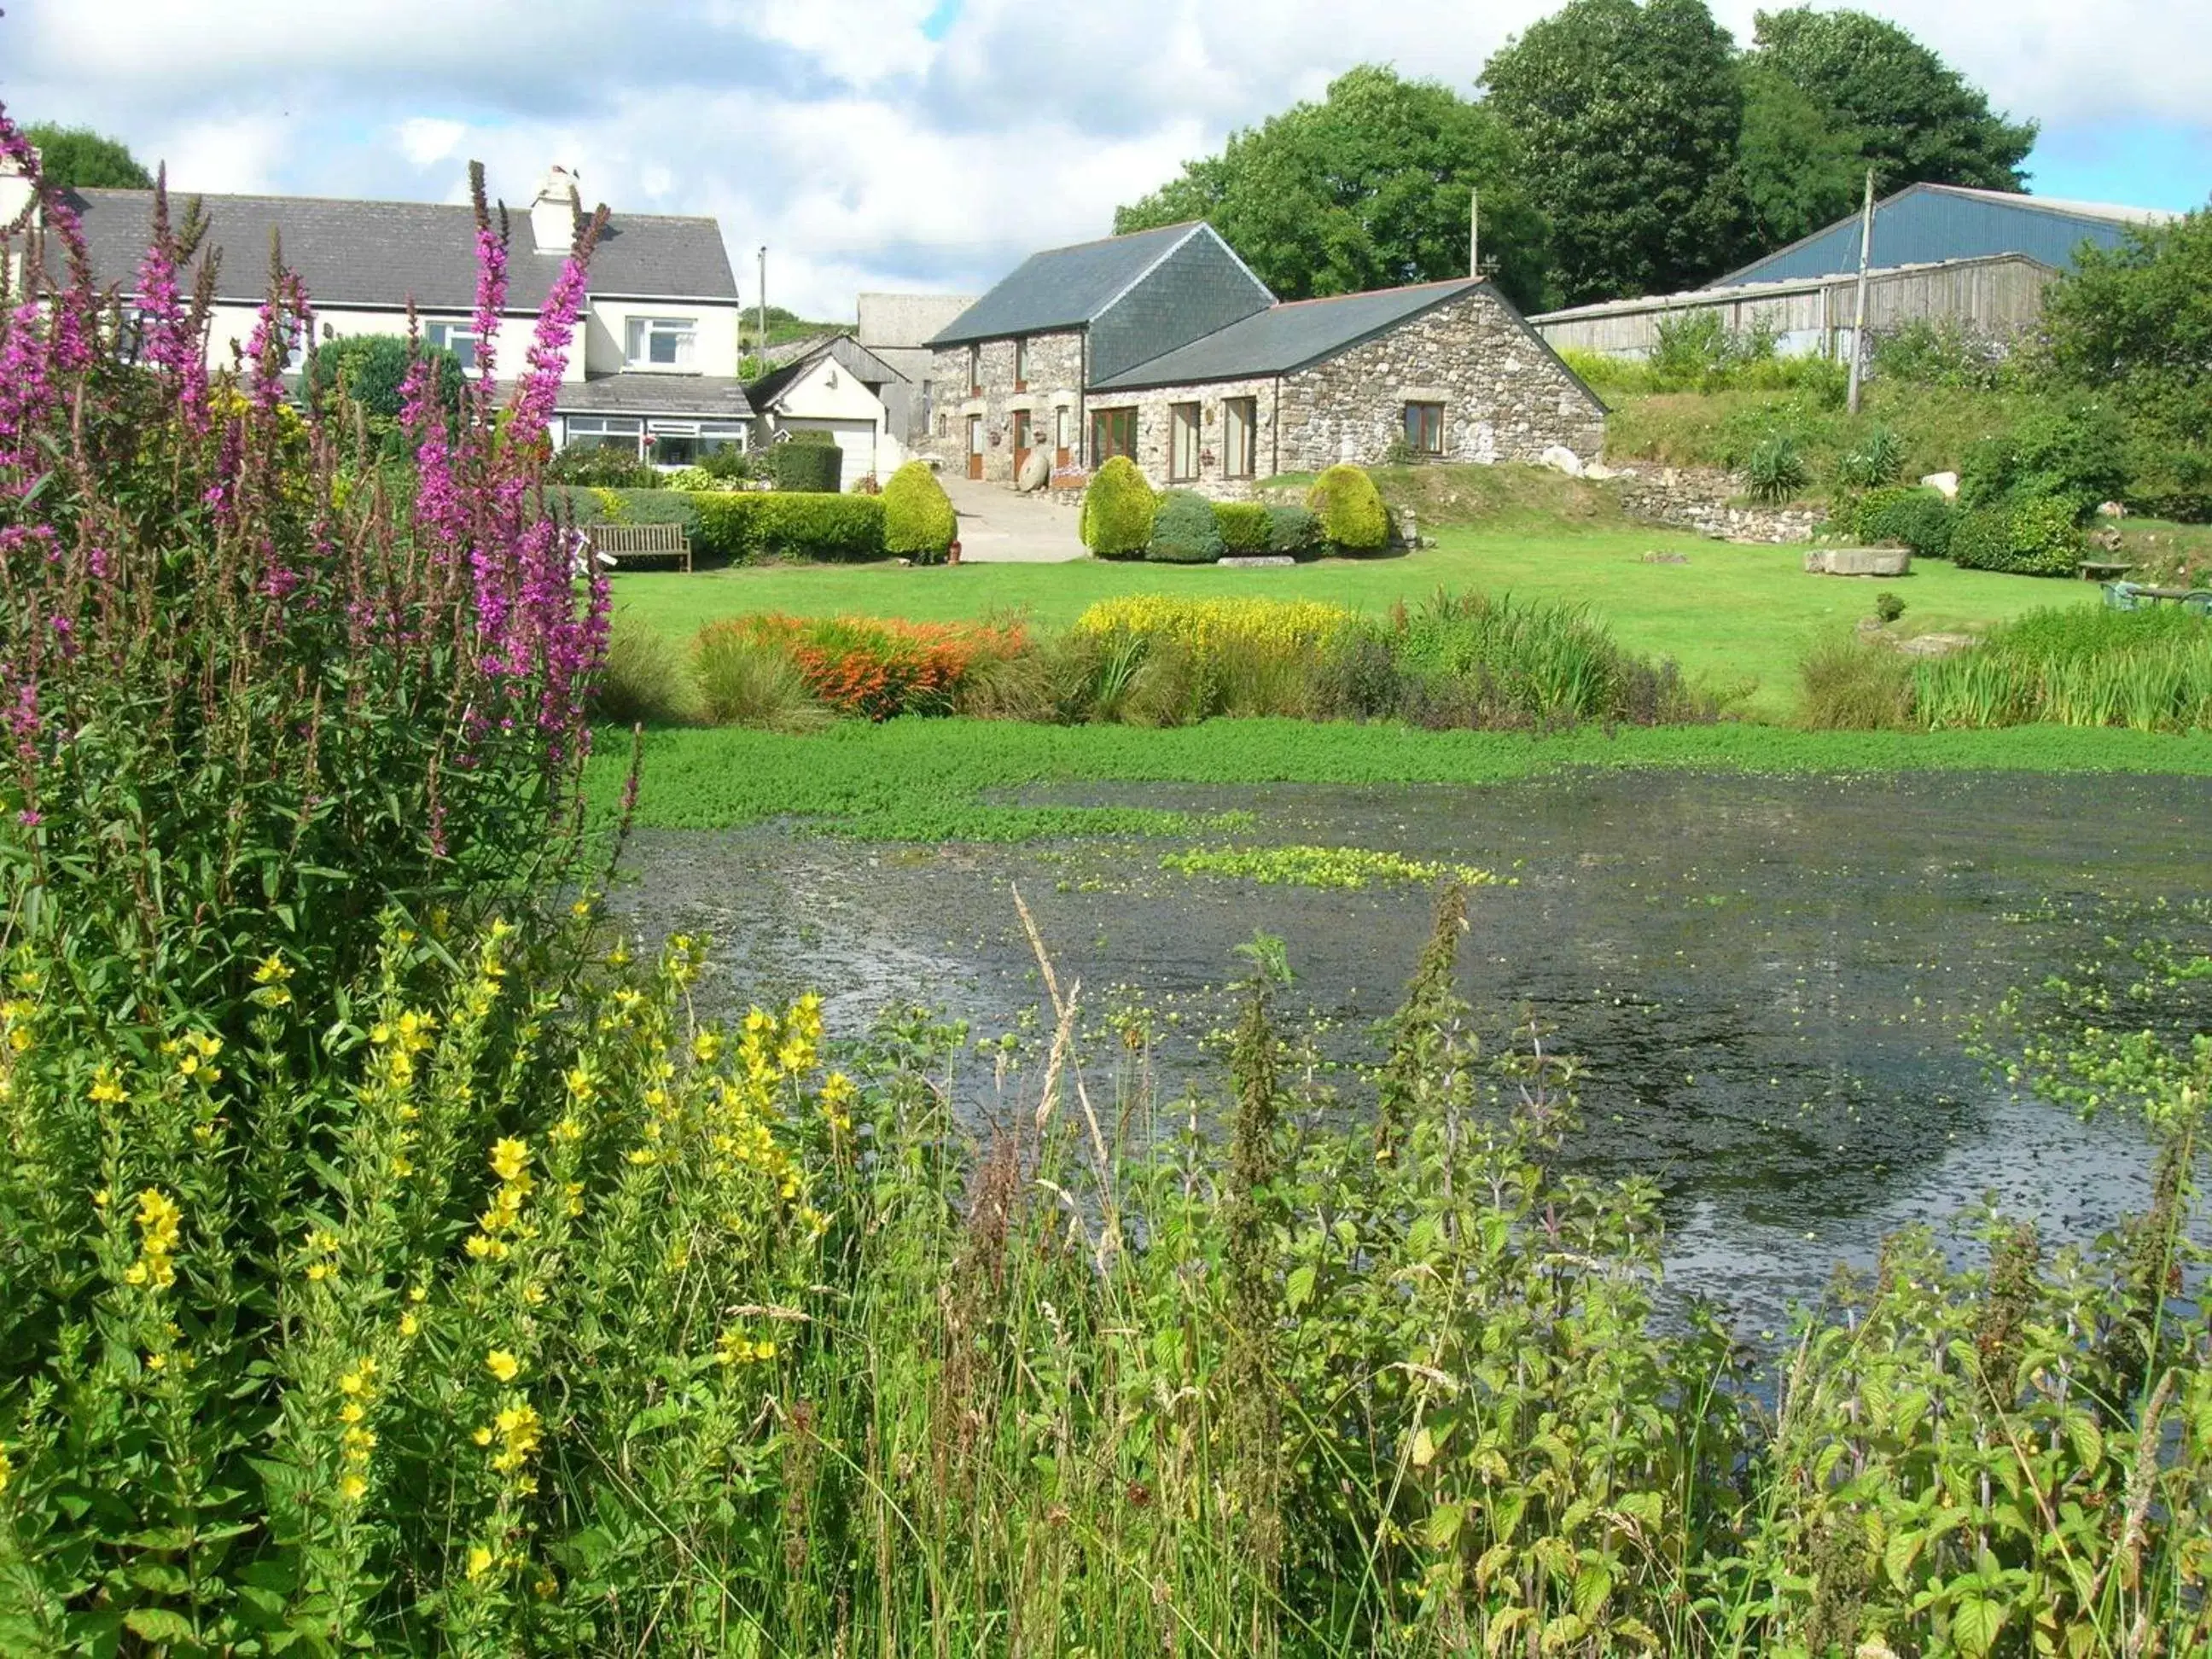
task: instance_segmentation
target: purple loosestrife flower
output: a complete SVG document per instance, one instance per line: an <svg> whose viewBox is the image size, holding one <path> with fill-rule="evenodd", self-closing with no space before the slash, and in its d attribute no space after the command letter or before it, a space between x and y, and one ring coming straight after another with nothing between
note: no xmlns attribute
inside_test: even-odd
<svg viewBox="0 0 2212 1659"><path fill-rule="evenodd" d="M0 474L11 471L18 475L13 481L0 476L0 491L18 495L27 495L43 467L33 438L43 421L52 414L56 403L40 306L27 301L6 319L4 342L0 340Z"/></svg>

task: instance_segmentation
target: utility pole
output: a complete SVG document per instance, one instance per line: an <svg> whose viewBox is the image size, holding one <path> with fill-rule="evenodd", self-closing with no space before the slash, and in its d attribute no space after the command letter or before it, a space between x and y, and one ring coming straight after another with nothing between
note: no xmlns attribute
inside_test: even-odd
<svg viewBox="0 0 2212 1659"><path fill-rule="evenodd" d="M1479 188L1470 188L1470 246L1469 274L1472 278L1480 281L1482 276L1480 257Z"/></svg>
<svg viewBox="0 0 2212 1659"><path fill-rule="evenodd" d="M758 248L759 290L758 321L756 356L764 374L766 367L767 331L767 309L765 278L767 247L763 245Z"/></svg>
<svg viewBox="0 0 2212 1659"><path fill-rule="evenodd" d="M1847 411L1856 416L1860 410L1863 373L1865 355L1864 336L1867 324L1869 270L1874 217L1874 173L1870 167L1866 173L1850 363L1848 381Z"/></svg>

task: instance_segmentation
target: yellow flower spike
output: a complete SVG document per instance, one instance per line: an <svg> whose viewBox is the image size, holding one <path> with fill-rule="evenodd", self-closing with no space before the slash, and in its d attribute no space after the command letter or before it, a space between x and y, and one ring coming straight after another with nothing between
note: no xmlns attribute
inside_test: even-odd
<svg viewBox="0 0 2212 1659"><path fill-rule="evenodd" d="M416 1315L410 1311L403 1314L398 1325L399 1334L404 1338L411 1338L419 1332L419 1321Z"/></svg>
<svg viewBox="0 0 2212 1659"><path fill-rule="evenodd" d="M491 1167L502 1181L510 1184L518 1183L527 1168L530 1156L526 1142L514 1138L504 1138L495 1143L489 1158Z"/></svg>
<svg viewBox="0 0 2212 1659"><path fill-rule="evenodd" d="M410 1288L408 1294L410 1301L419 1304L426 1300L428 1292L426 1287L418 1284Z"/></svg>
<svg viewBox="0 0 2212 1659"><path fill-rule="evenodd" d="M160 1352L149 1352L145 1363L148 1369L157 1373L164 1370L167 1364L167 1356Z"/></svg>
<svg viewBox="0 0 2212 1659"><path fill-rule="evenodd" d="M104 1104L120 1103L127 1097L118 1074L111 1066L104 1064L98 1067L88 1091L89 1097L94 1103Z"/></svg>
<svg viewBox="0 0 2212 1659"><path fill-rule="evenodd" d="M372 1044L380 1047L388 1045L392 1040L393 1033L389 1024L380 1021L372 1026L369 1035Z"/></svg>
<svg viewBox="0 0 2212 1659"><path fill-rule="evenodd" d="M7 1454L4 1445L0 1445L0 1494L5 1494L13 1472L13 1467Z"/></svg>
<svg viewBox="0 0 2212 1659"><path fill-rule="evenodd" d="M696 1034L692 1045L692 1054L700 1064L710 1064L720 1055L723 1039L719 1032L712 1029L704 1029Z"/></svg>
<svg viewBox="0 0 2212 1659"><path fill-rule="evenodd" d="M338 1415L342 1422L349 1425L358 1424L365 1416L364 1408L357 1401L349 1399L341 1407Z"/></svg>
<svg viewBox="0 0 2212 1659"><path fill-rule="evenodd" d="M493 1349L486 1355L486 1368L502 1384L513 1382L522 1369L521 1363L514 1354L501 1349Z"/></svg>

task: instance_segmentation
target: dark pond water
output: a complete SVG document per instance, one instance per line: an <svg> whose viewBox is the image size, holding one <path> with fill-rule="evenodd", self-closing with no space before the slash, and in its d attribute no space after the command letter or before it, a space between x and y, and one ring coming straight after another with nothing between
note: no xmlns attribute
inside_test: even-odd
<svg viewBox="0 0 2212 1659"><path fill-rule="evenodd" d="M1137 787L1054 792L1046 799L1252 813L1237 842L1357 846L1487 867L1516 882L1475 894L1461 979L1480 1028L1501 1036L1534 1014L1582 1065L1582 1124L1567 1156L1591 1175L1650 1175L1667 1194L1671 1284L1727 1301L1751 1334L1778 1324L1789 1301L1816 1294L1838 1260L1867 1263L1882 1235L1910 1221L1944 1222L1989 1195L2058 1238L2089 1238L2142 1203L2148 1182L2140 1129L2123 1120L2084 1124L2063 1109L1993 1086L1960 1044L1962 1021L2142 925L2142 900L2212 890L2212 787L2201 780L2004 775L1759 778L1605 773L1475 787ZM1224 1017L1234 946L1259 927L1285 938L1297 980L1291 1001L1318 1016L1329 1053L1364 1060L1366 1028L1393 1007L1429 926L1430 894L1414 886L1328 892L1166 872L1166 843L896 848L763 830L640 836L621 902L647 937L688 928L719 941L710 997L728 1006L818 988L835 1030L856 1032L886 1003L925 1000L991 1035L1035 1020L1042 995L1009 892L1018 883L1065 978L1079 977L1094 1014L1133 988L1182 1035L1166 1048L1169 1069L1210 1069L1195 1035ZM993 1110L985 1075L974 1107Z"/></svg>

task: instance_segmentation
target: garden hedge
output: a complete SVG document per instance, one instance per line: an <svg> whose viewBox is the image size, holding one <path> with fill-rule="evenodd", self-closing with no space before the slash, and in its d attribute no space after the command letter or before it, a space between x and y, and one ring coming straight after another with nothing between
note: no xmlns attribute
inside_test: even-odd
<svg viewBox="0 0 2212 1659"><path fill-rule="evenodd" d="M1958 515L1950 535L1950 556L1958 567L2022 574L2067 577L2074 574L2084 545L2071 501L2061 496L2032 495L2005 504L1979 508Z"/></svg>
<svg viewBox="0 0 2212 1659"><path fill-rule="evenodd" d="M1151 540L1158 501L1141 471L1127 457L1116 456L1108 459L1093 475L1086 489L1080 513L1079 532L1085 544L1096 556L1110 559L1141 558Z"/></svg>
<svg viewBox="0 0 2212 1659"><path fill-rule="evenodd" d="M1318 517L1322 539L1347 552L1377 552L1388 545L1389 529L1388 513L1378 490L1365 471L1349 463L1330 466L1319 476L1310 493L1307 503Z"/></svg>
<svg viewBox="0 0 2212 1659"><path fill-rule="evenodd" d="M1148 562L1191 564L1216 563L1223 555L1224 544L1212 502L1191 491L1176 489L1163 494L1154 516L1152 538L1144 556Z"/></svg>
<svg viewBox="0 0 2212 1659"><path fill-rule="evenodd" d="M1297 556L1311 553L1321 541L1320 522L1316 514L1308 507L1294 504L1279 503L1266 507L1267 526L1266 550L1272 553Z"/></svg>
<svg viewBox="0 0 2212 1659"><path fill-rule="evenodd" d="M884 545L884 510L882 497L817 492L742 492L695 496L701 530L695 539L695 549L739 562L772 557L826 561L866 559L882 555Z"/></svg>
<svg viewBox="0 0 2212 1659"><path fill-rule="evenodd" d="M843 453L829 434L796 433L765 451L766 473L778 490L797 493L833 493L840 490Z"/></svg>
<svg viewBox="0 0 2212 1659"><path fill-rule="evenodd" d="M1861 499L1850 519L1851 533L1860 540L1874 544L1900 544L1923 557L1948 557L1954 513L1942 495L1932 490L1917 487L1891 487L1872 490Z"/></svg>
<svg viewBox="0 0 2212 1659"><path fill-rule="evenodd" d="M947 495L930 466L917 459L902 465L884 485L880 498L884 516L884 544L886 553L909 557L920 564L941 562L957 532L957 516Z"/></svg>
<svg viewBox="0 0 2212 1659"><path fill-rule="evenodd" d="M1249 502L1217 502L1212 509L1224 551L1237 556L1264 553L1269 546L1269 510L1264 504Z"/></svg>

